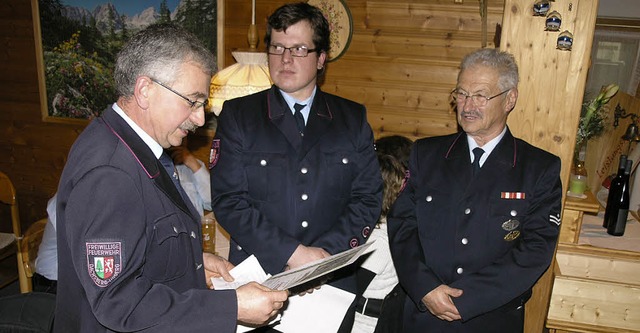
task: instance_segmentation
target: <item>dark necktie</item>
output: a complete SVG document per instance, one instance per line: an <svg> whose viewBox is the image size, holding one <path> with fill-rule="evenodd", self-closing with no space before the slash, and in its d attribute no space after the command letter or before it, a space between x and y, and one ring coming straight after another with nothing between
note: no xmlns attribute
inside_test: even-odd
<svg viewBox="0 0 640 333"><path fill-rule="evenodd" d="M474 159L473 164L472 162L473 174L475 176L477 174L480 169L480 159L483 154L484 154L484 150L481 148L477 147L473 149Z"/></svg>
<svg viewBox="0 0 640 333"><path fill-rule="evenodd" d="M163 152L159 160L169 175L180 194L185 202L186 203L191 202L188 196L181 185L179 179L178 174L172 159L166 152Z"/></svg>
<svg viewBox="0 0 640 333"><path fill-rule="evenodd" d="M301 110L307 105L303 105L297 103L293 105L295 110L294 115L299 132L302 134L304 133L305 125L304 118L301 112Z"/></svg>

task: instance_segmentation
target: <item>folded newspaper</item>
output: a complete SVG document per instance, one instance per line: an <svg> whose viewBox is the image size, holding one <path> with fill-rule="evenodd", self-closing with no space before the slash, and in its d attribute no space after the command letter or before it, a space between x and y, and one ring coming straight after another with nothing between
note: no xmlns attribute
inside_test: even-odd
<svg viewBox="0 0 640 333"><path fill-rule="evenodd" d="M367 250L375 242L369 242L359 246L325 258L304 265L297 268L285 271L273 276L266 274L255 257L251 256L230 271L235 280L230 283L225 281L221 278L212 278L211 280L215 289L235 289L251 281L255 281L275 290L286 290L300 285L304 283L324 276L336 270L351 264L357 260L362 255L369 252Z"/></svg>

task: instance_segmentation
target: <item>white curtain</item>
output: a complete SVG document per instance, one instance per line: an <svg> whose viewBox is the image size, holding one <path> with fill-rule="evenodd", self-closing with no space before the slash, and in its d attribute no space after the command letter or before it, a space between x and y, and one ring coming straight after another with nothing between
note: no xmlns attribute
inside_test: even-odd
<svg viewBox="0 0 640 333"><path fill-rule="evenodd" d="M602 86L612 83L616 83L620 86L620 90L625 92L631 95L635 95L640 81L640 30L632 31L619 31L600 29L596 27L591 55L591 65L589 71L585 93L585 100L591 99L596 96Z"/></svg>

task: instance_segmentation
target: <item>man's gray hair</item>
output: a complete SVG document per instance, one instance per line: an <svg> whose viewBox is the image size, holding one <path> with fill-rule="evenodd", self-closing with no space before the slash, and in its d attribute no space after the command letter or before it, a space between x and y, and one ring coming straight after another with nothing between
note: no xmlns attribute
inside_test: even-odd
<svg viewBox="0 0 640 333"><path fill-rule="evenodd" d="M161 82L171 85L179 74L179 69L184 63L193 62L200 66L204 72L213 75L215 64L212 54L194 35L175 24L153 24L133 36L118 53L114 73L115 83L119 96L128 97L133 95L136 81L141 76L148 76Z"/></svg>
<svg viewBox="0 0 640 333"><path fill-rule="evenodd" d="M518 67L512 54L492 48L483 48L485 49L480 49L466 55L461 62L460 71L458 75L458 80L461 73L465 70L476 65L488 66L497 69L499 76L498 87L501 91L517 87L519 80Z"/></svg>

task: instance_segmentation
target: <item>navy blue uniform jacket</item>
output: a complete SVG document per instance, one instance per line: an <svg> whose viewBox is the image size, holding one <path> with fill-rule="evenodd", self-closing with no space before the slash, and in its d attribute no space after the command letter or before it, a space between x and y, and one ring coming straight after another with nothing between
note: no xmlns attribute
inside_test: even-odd
<svg viewBox="0 0 640 333"><path fill-rule="evenodd" d="M412 150L409 167L410 179L395 203L388 217L391 252L400 281L410 299L405 305L405 332L488 332L482 315L524 296L548 267L553 255L559 230L562 192L559 158L512 136L509 129L487 159L478 174L473 178L466 133L417 140ZM462 316L462 321L448 322L439 319L427 311L421 300L426 294L442 284L463 290L463 295L452 300ZM514 309L522 304L516 302Z"/></svg>
<svg viewBox="0 0 640 333"><path fill-rule="evenodd" d="M219 157L211 171L212 207L219 222L231 235L230 262L237 264L250 255L255 255L267 273L274 274L283 271L288 260L298 245L321 247L332 255L364 243L379 216L381 204L382 181L373 145L373 135L366 118L365 108L360 104L317 90L303 137L298 133L293 115L278 89L274 87L249 96L225 102L219 118L214 145L219 144ZM349 278L335 285L349 291L355 291L355 279Z"/></svg>
<svg viewBox="0 0 640 333"><path fill-rule="evenodd" d="M124 331L175 332L235 332L237 313L237 302L235 291L208 291L205 282L201 243L200 218L190 204L185 204L169 176L150 149L122 118L109 107L101 117L92 121L75 142L70 152L58 189L57 224L59 271L58 291L54 327L55 332L101 332Z"/></svg>

